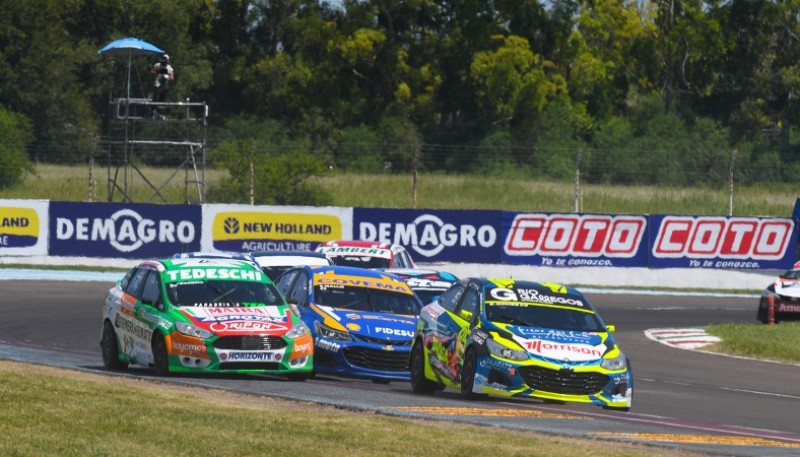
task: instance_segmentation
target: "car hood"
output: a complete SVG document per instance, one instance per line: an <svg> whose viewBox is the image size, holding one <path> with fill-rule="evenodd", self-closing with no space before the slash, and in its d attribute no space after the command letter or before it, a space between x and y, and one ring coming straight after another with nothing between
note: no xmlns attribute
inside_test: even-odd
<svg viewBox="0 0 800 457"><path fill-rule="evenodd" d="M179 312L190 320L193 325L218 335L226 336L241 335L259 335L282 336L293 327L292 313L288 306L261 306L257 307L221 307L217 308L205 307L179 307Z"/></svg>
<svg viewBox="0 0 800 457"><path fill-rule="evenodd" d="M311 312L315 314L328 326L336 327L334 322L348 330L352 334L372 338L395 341L408 341L412 339L418 318L417 316L400 315L384 313L355 311L315 305L311 307Z"/></svg>
<svg viewBox="0 0 800 457"><path fill-rule="evenodd" d="M774 282L774 288L776 293L783 296L796 297L800 297L800 280L796 279L780 279Z"/></svg>
<svg viewBox="0 0 800 457"><path fill-rule="evenodd" d="M599 333L552 329L522 326L510 326L505 329L512 333L514 340L527 350L530 355L561 361L580 362L586 362L600 359L613 344L608 333Z"/></svg>

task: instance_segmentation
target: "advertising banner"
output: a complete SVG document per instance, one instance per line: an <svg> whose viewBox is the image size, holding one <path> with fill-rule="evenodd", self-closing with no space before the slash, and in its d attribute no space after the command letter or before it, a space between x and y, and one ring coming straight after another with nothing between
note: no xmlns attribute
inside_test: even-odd
<svg viewBox="0 0 800 457"><path fill-rule="evenodd" d="M354 208L353 218L356 240L375 241L399 244L407 248L416 262L436 262L441 261L487 263L499 263L499 240L501 212L486 210L427 210Z"/></svg>
<svg viewBox="0 0 800 457"><path fill-rule="evenodd" d="M688 268L761 269L787 269L792 266L796 258L798 233L795 222L788 218L733 217L715 216L652 215L650 236L651 258L649 266L653 268L675 267Z"/></svg>
<svg viewBox="0 0 800 457"><path fill-rule="evenodd" d="M49 202L50 255L62 256L104 257L119 258L152 258L169 257L175 253L200 250L201 207L196 205L174 205L154 204Z"/></svg>
<svg viewBox="0 0 800 457"><path fill-rule="evenodd" d="M294 250L313 251L320 244L330 240L345 239L352 239L352 209L335 207L275 206L264 206L209 204L203 206L203 223L202 244L203 250L245 252L268 250Z"/></svg>
<svg viewBox="0 0 800 457"><path fill-rule="evenodd" d="M503 263L541 266L566 267L590 266L595 267L647 267L647 239L648 221L645 216L637 215L582 214L576 213L523 213L503 212L502 221L502 259Z"/></svg>
<svg viewBox="0 0 800 457"><path fill-rule="evenodd" d="M0 255L47 255L48 200L0 200Z"/></svg>

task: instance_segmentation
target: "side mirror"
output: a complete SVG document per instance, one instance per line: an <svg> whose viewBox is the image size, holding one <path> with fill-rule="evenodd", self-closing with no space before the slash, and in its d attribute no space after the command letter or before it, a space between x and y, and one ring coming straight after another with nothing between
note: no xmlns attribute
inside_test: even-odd
<svg viewBox="0 0 800 457"><path fill-rule="evenodd" d="M473 316L473 313L467 310L462 310L459 312L459 316L463 319L467 321L471 321Z"/></svg>
<svg viewBox="0 0 800 457"><path fill-rule="evenodd" d="M615 325L611 324L610 324L606 326L607 331L610 333L614 333L616 330L616 329Z"/></svg>

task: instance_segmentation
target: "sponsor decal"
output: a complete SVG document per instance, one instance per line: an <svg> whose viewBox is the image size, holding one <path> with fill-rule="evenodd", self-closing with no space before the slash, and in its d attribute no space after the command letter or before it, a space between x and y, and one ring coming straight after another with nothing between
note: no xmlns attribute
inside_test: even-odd
<svg viewBox="0 0 800 457"><path fill-rule="evenodd" d="M165 329L171 329L172 323L154 312L147 308L142 308L138 310L137 315L138 319L146 323L152 327L159 326Z"/></svg>
<svg viewBox="0 0 800 457"><path fill-rule="evenodd" d="M374 257L389 259L392 257L392 253L390 249L357 247L351 246L335 246L331 247L321 246L317 250L330 256L343 256L352 255Z"/></svg>
<svg viewBox="0 0 800 457"><path fill-rule="evenodd" d="M349 323L344 326L349 330L353 331L357 331L361 330L361 326L355 323Z"/></svg>
<svg viewBox="0 0 800 457"><path fill-rule="evenodd" d="M480 345L481 345L485 344L486 340L489 336L488 334L481 330L476 330L470 335L470 339Z"/></svg>
<svg viewBox="0 0 800 457"><path fill-rule="evenodd" d="M255 281L259 282L263 281L263 273L259 271L255 270L232 269L226 268L190 268L192 269L170 270L166 272L168 282L227 279L250 281Z"/></svg>
<svg viewBox="0 0 800 457"><path fill-rule="evenodd" d="M497 287L490 290L490 294L495 300L503 302L519 302L564 305L580 307L585 307L584 302L577 298L566 296L559 296L544 294L535 289L510 289ZM506 303L494 303L503 305Z"/></svg>
<svg viewBox="0 0 800 457"><path fill-rule="evenodd" d="M501 361L492 357L481 357L478 366L484 369L494 369L501 372L509 374L510 376L514 376L516 373L516 367L507 362Z"/></svg>
<svg viewBox="0 0 800 457"><path fill-rule="evenodd" d="M647 221L645 217L625 215L580 215L535 213L533 214L517 214L511 224L504 245L505 254L512 256L530 256L534 255L627 258L635 258L644 237Z"/></svg>
<svg viewBox="0 0 800 457"><path fill-rule="evenodd" d="M324 214L283 213L261 212L242 212L219 212L214 216L212 228L212 236L215 241L236 240L289 240L311 242L323 242L333 239L341 239L343 235L341 219L337 216Z"/></svg>
<svg viewBox="0 0 800 457"><path fill-rule="evenodd" d="M317 243L300 242L292 241L242 241L239 250L243 252L248 252L264 250L302 251L313 251Z"/></svg>
<svg viewBox="0 0 800 457"><path fill-rule="evenodd" d="M277 323L252 321L229 321L227 322L218 322L212 323L209 327L210 330L216 333L245 332L262 332L282 334L289 330L288 326Z"/></svg>
<svg viewBox="0 0 800 457"><path fill-rule="evenodd" d="M401 329L397 329L382 327L375 327L374 330L375 334L391 335L412 338L413 336L413 331L409 330Z"/></svg>
<svg viewBox="0 0 800 457"><path fill-rule="evenodd" d="M133 257L163 256L163 252L174 252L192 250L199 250L199 239L196 228L200 225L200 207L188 205L159 205L135 204L51 202L49 222L50 232L50 253L54 255L81 255Z"/></svg>
<svg viewBox="0 0 800 457"><path fill-rule="evenodd" d="M415 325L415 321L410 320L396 317L392 317L378 314L367 314L363 315L353 314L346 314L345 317L349 319L375 320L394 323L398 324L402 324L411 326Z"/></svg>
<svg viewBox="0 0 800 457"><path fill-rule="evenodd" d="M197 308L181 308L185 313L196 320L201 323L212 322L241 321L253 321L273 323L282 323L287 322L290 311L286 310L285 314L281 314L273 307L246 307L242 308L234 307L221 307L205 308L199 307Z"/></svg>
<svg viewBox="0 0 800 457"><path fill-rule="evenodd" d="M294 353L300 355L300 354L305 355L312 352L312 346L310 342L306 342L304 343L295 345L294 348Z"/></svg>
<svg viewBox="0 0 800 457"><path fill-rule="evenodd" d="M456 247L475 247L490 248L494 246L497 239L496 229L491 225L455 224L446 222L435 214L421 214L409 223L395 222L384 222L376 223L363 221L359 223L359 240L386 242L408 246L415 252L425 257L432 257L441 253L445 248Z"/></svg>
<svg viewBox="0 0 800 457"><path fill-rule="evenodd" d="M253 352L231 351L218 351L219 359L224 362L243 361L251 361L255 362L262 361L279 361L283 358L281 353L263 352Z"/></svg>
<svg viewBox="0 0 800 457"><path fill-rule="evenodd" d="M561 343L538 339L534 339L524 341L523 346L530 352L546 358L572 362L593 360L601 358L606 348L603 344L595 346L585 344L569 343Z"/></svg>
<svg viewBox="0 0 800 457"><path fill-rule="evenodd" d="M207 358L207 349L205 344L199 338L191 337L176 332L171 335L171 353L179 355L183 355L202 358Z"/></svg>
<svg viewBox="0 0 800 457"><path fill-rule="evenodd" d="M600 342L602 338L598 335L592 333L553 329L525 327L520 326L515 328L515 332L530 339L543 339L563 343L579 343L583 344L594 345Z"/></svg>
<svg viewBox="0 0 800 457"><path fill-rule="evenodd" d="M125 315L117 313L115 319L115 326L120 332L140 340L145 340L149 341L152 334L152 332L149 328L139 325L135 321L122 317Z"/></svg>
<svg viewBox="0 0 800 457"><path fill-rule="evenodd" d="M327 340L317 337L315 341L315 346L320 349L332 352L336 352L340 350L342 346L340 343Z"/></svg>
<svg viewBox="0 0 800 457"><path fill-rule="evenodd" d="M40 224L38 214L35 209L31 208L13 207L0 207L0 248L19 248L35 246L39 238L40 228Z"/></svg>
<svg viewBox="0 0 800 457"><path fill-rule="evenodd" d="M794 304L780 303L776 310L777 312L800 313L800 304Z"/></svg>
<svg viewBox="0 0 800 457"><path fill-rule="evenodd" d="M707 259L716 258L723 260L712 266L723 268L753 268L736 261L745 260L779 260L783 259L794 229L794 222L790 219L733 218L724 217L665 216L661 222L657 235L652 244L652 255L657 258L692 258ZM723 262L729 260L735 262Z"/></svg>
<svg viewBox="0 0 800 457"><path fill-rule="evenodd" d="M420 278L410 278L405 281L412 289L426 289L441 290L448 289L452 283L447 281L439 280L435 280Z"/></svg>
<svg viewBox="0 0 800 457"><path fill-rule="evenodd" d="M331 286L340 287L349 286L388 290L405 293L411 295L413 294L407 283L390 279L377 279L342 276L314 275L314 286Z"/></svg>

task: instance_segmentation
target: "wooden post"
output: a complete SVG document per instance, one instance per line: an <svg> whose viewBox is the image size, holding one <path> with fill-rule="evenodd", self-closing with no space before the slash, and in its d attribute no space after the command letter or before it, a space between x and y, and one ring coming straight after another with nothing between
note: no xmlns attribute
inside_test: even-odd
<svg viewBox="0 0 800 457"><path fill-rule="evenodd" d="M582 148L579 148L577 152L575 171L574 186L574 212L579 213L582 209L582 199L580 185L580 169L582 157Z"/></svg>
<svg viewBox="0 0 800 457"><path fill-rule="evenodd" d="M417 143L414 148L412 162L412 209L417 209L417 190L418 168L417 169L420 146L420 143Z"/></svg>
<svg viewBox="0 0 800 457"><path fill-rule="evenodd" d="M735 148L732 153L730 165L728 181L729 181L729 188L728 215L733 217L733 202L734 180L735 163L737 151Z"/></svg>
<svg viewBox="0 0 800 457"><path fill-rule="evenodd" d="M254 205L254 189L255 185L254 168L254 158L256 145L256 141L252 140L250 153L249 158L249 197L250 205Z"/></svg>

